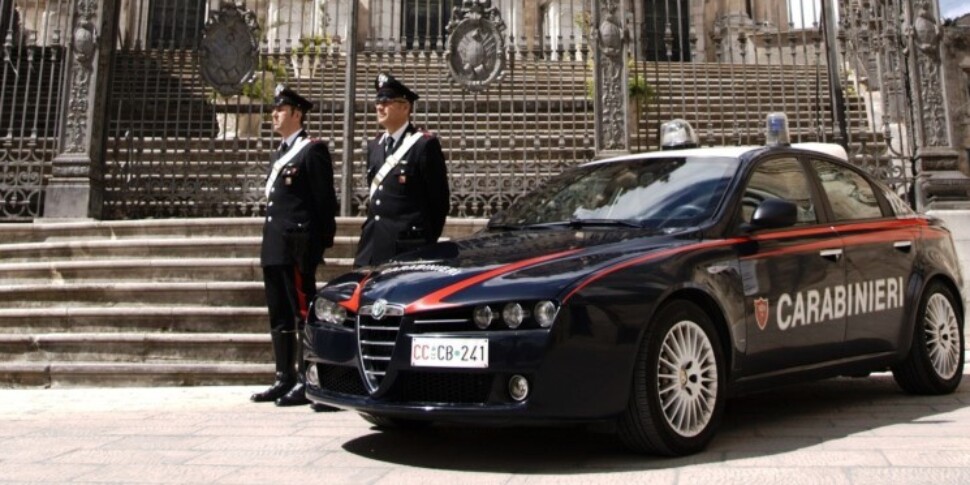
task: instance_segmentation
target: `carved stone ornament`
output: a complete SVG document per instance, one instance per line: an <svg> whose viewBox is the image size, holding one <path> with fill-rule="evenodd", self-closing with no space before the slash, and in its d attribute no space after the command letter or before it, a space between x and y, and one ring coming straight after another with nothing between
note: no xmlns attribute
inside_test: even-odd
<svg viewBox="0 0 970 485"><path fill-rule="evenodd" d="M913 23L913 32L915 45L923 54L938 58L939 53L938 48L942 33L940 27L930 11L926 2L921 2L919 13Z"/></svg>
<svg viewBox="0 0 970 485"><path fill-rule="evenodd" d="M230 2L223 3L220 9L211 13L207 22L202 31L202 37L199 47L199 66L202 77L218 93L224 96L240 94L245 83L251 81L258 65L258 22L254 13Z"/></svg>
<svg viewBox="0 0 970 485"><path fill-rule="evenodd" d="M446 58L450 79L473 93L485 90L489 85L502 79L504 75L505 59L505 46L503 32L506 28L498 8L491 5L491 0L465 0L461 8L456 6L453 10L451 20L447 27L448 33Z"/></svg>
<svg viewBox="0 0 970 485"><path fill-rule="evenodd" d="M948 144L945 121L945 101L943 96L939 48L942 36L942 31L931 11L927 1L918 2L919 13L913 21L911 29L912 40L917 50L916 55L917 68L919 73L918 86L922 107L920 111L923 135L923 142L925 146L944 146Z"/></svg>
<svg viewBox="0 0 970 485"><path fill-rule="evenodd" d="M620 23L617 14L618 6L616 0L606 0L601 3L601 21L598 26L594 27L591 36L594 46L599 52L597 59L597 88L602 99L600 106L602 148L609 150L627 150L624 69L623 49L628 37Z"/></svg>
<svg viewBox="0 0 970 485"><path fill-rule="evenodd" d="M93 67L92 62L97 49L97 38L95 32L95 21L99 4L98 0L77 0L75 4L75 26L73 31L72 40L73 63L71 72L64 149L65 153L82 153L86 151L86 141L88 130L88 121L90 109L89 96Z"/></svg>
<svg viewBox="0 0 970 485"><path fill-rule="evenodd" d="M82 20L75 29L73 35L74 55L78 62L84 65L90 65L95 51L97 43L94 24L89 21Z"/></svg>

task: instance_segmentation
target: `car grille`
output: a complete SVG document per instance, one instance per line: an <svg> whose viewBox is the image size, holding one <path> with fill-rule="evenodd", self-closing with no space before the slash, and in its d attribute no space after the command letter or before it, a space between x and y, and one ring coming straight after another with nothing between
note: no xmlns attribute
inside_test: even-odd
<svg viewBox="0 0 970 485"><path fill-rule="evenodd" d="M491 391L494 378L493 374L464 374L415 372L401 372L396 377L391 392L386 399L396 402L425 403L440 403L483 404L487 402Z"/></svg>
<svg viewBox="0 0 970 485"><path fill-rule="evenodd" d="M325 364L316 364L321 388L331 392L351 395L364 396L368 394L360 378L359 372L356 367L351 367L337 366Z"/></svg>
<svg viewBox="0 0 970 485"><path fill-rule="evenodd" d="M359 353L369 389L372 393L378 388L385 375L391 359L402 319L401 317L387 317L381 320L376 320L369 316L358 315L358 333Z"/></svg>

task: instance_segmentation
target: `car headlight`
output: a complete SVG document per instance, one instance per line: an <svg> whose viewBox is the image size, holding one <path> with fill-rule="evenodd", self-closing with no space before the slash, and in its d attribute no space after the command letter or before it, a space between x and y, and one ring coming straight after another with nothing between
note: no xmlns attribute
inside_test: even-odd
<svg viewBox="0 0 970 485"><path fill-rule="evenodd" d="M556 317L558 309L552 301L545 300L547 301L541 301L536 304L534 308L534 317L539 326L546 329L552 325Z"/></svg>
<svg viewBox="0 0 970 485"><path fill-rule="evenodd" d="M474 310L473 317L475 325L480 329L484 330L490 325L495 316L491 308L487 305L477 306Z"/></svg>
<svg viewBox="0 0 970 485"><path fill-rule="evenodd" d="M526 315L524 310L520 304L512 302L505 305L502 312L502 316L504 321L509 328L515 329L522 323Z"/></svg>
<svg viewBox="0 0 970 485"><path fill-rule="evenodd" d="M327 299L318 296L314 301L314 316L320 321L333 324L341 324L347 317L347 313L345 309L336 303Z"/></svg>

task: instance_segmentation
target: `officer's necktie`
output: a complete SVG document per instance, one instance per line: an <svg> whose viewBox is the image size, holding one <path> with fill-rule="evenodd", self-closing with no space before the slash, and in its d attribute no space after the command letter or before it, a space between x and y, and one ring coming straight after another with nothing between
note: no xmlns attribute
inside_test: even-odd
<svg viewBox="0 0 970 485"><path fill-rule="evenodd" d="M384 143L384 150L385 158L386 158L391 155L394 144L394 140L392 136L387 136Z"/></svg>
<svg viewBox="0 0 970 485"><path fill-rule="evenodd" d="M279 155L283 155L284 154L288 151L289 147L289 145L285 142L283 142L280 147L279 151Z"/></svg>

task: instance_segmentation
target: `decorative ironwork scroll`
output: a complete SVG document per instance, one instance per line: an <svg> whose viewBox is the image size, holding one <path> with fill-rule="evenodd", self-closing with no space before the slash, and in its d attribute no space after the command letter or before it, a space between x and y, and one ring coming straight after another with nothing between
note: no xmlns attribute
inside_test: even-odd
<svg viewBox="0 0 970 485"><path fill-rule="evenodd" d="M483 91L491 84L499 81L504 77L505 59L505 46L503 33L506 28L499 9L491 5L491 0L465 0L463 7L454 7L450 23L446 26L449 33L446 45L448 49L446 55L450 79L469 91L476 92Z"/></svg>
<svg viewBox="0 0 970 485"><path fill-rule="evenodd" d="M203 79L221 95L230 96L242 93L242 86L253 79L258 64L259 46L257 35L259 29L256 14L232 3L222 3L220 10L212 12L202 32L202 39L199 46L199 68Z"/></svg>

